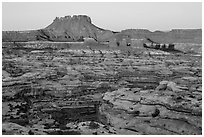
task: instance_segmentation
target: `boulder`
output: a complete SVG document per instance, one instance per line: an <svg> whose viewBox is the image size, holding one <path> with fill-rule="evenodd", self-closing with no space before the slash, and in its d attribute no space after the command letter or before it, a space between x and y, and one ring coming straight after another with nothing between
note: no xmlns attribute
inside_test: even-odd
<svg viewBox="0 0 204 137"><path fill-rule="evenodd" d="M168 81L162 81L158 84L160 85L156 88L156 91L164 90L168 89L167 88Z"/></svg>
<svg viewBox="0 0 204 137"><path fill-rule="evenodd" d="M167 85L167 89L173 91L173 92L177 92L182 91L179 87L180 86L175 85L177 84L171 81L169 81Z"/></svg>
<svg viewBox="0 0 204 137"><path fill-rule="evenodd" d="M12 75L11 74L4 70L2 70L2 79L8 78Z"/></svg>
<svg viewBox="0 0 204 137"><path fill-rule="evenodd" d="M188 90L188 88L187 87L183 87L179 86L174 82L170 81L161 81L159 85L155 90L158 91L164 90L163 91L167 90L175 92L178 92L184 90Z"/></svg>

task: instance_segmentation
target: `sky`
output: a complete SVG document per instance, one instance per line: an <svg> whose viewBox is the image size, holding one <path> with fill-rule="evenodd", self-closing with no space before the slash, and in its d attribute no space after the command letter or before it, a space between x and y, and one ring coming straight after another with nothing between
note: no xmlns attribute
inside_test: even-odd
<svg viewBox="0 0 204 137"><path fill-rule="evenodd" d="M153 31L159 30L164 31L174 29L195 29L202 28L202 2L163 2L165 3L153 2L154 3L146 2L143 3L139 2L95 2L79 2L75 3L67 2L32 2L34 3L28 2L29 3L21 2L2 2L2 31L8 31L15 30L17 31L41 29L51 24L55 17L61 17L69 15L87 15L91 17L92 23L98 27L114 31L119 31L127 29L147 29Z"/></svg>

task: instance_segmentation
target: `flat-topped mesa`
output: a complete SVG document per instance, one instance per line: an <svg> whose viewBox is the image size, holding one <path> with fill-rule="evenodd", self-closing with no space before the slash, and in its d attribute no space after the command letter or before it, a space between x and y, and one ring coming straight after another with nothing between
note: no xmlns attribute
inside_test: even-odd
<svg viewBox="0 0 204 137"><path fill-rule="evenodd" d="M68 16L60 17L56 17L56 19L71 19L72 18L77 19L75 18L80 19L86 19L90 20L90 17L86 15L72 15L74 16L66 15Z"/></svg>
<svg viewBox="0 0 204 137"><path fill-rule="evenodd" d="M128 40L131 39L137 40L140 39L149 38L159 43L195 43L202 44L202 29L174 29L168 32L158 31L153 32L146 29L127 29L120 32L115 32L98 27L91 22L91 18L86 15L74 15L72 16L56 17L51 24L46 27L42 29L29 31L3 31L2 36L2 41L4 42L21 41L19 42L34 41L44 41L67 42L72 42L83 41L87 39L91 38L98 42L113 42L116 47L118 42L124 42L123 38Z"/></svg>
<svg viewBox="0 0 204 137"><path fill-rule="evenodd" d="M12 31L8 32L7 33L3 32L3 41L59 41L70 42L83 41L85 37L86 38L92 38L99 42L101 41L105 41L113 35L113 31L103 29L91 23L91 19L89 16L85 15L74 15L72 16L56 17L51 24L44 28L39 30L29 31L26 33L20 33L16 31Z"/></svg>
<svg viewBox="0 0 204 137"><path fill-rule="evenodd" d="M74 19L72 20L83 20L88 22L91 23L91 18L89 16L85 15L75 15L71 17ZM65 17L66 19L66 16Z"/></svg>
<svg viewBox="0 0 204 137"><path fill-rule="evenodd" d="M57 17L55 18L52 24L57 22L61 22L74 21L79 22L77 21L82 21L91 23L91 18L89 16L85 15L75 15L71 16ZM49 26L45 28L48 28L52 26L49 25Z"/></svg>
<svg viewBox="0 0 204 137"><path fill-rule="evenodd" d="M85 38L92 38L96 40L97 41L103 41L109 37L113 35L112 31L106 30L103 29L98 27L91 23L91 19L89 16L85 15L72 15L74 16L56 17L55 19L51 24L41 31L44 31L42 32L50 35L49 39L51 39L54 41L81 41Z"/></svg>
<svg viewBox="0 0 204 137"><path fill-rule="evenodd" d="M74 15L74 16L56 17L52 23L44 29L51 30L52 30L63 33L63 32L68 31L77 31L83 27L84 24L84 26L91 25L91 21L90 17L89 17L85 15Z"/></svg>

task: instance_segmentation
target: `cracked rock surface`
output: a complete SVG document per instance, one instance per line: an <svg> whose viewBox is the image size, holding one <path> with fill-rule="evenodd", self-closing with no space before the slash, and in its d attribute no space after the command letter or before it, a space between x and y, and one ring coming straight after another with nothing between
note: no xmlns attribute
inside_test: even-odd
<svg viewBox="0 0 204 137"><path fill-rule="evenodd" d="M147 50L142 48L129 51L119 49L97 47L80 47L80 45L59 46L56 43L55 47L50 46L49 48L44 45L38 45L34 47L25 44L16 48L12 43L8 46L3 46L2 59L2 134L32 135L53 134L64 135L77 134L91 134L95 135L108 134L118 134L127 135L131 134L138 135L156 135L160 134L167 135L202 135L202 58L201 53L193 54L174 53L155 50L151 49Z"/></svg>

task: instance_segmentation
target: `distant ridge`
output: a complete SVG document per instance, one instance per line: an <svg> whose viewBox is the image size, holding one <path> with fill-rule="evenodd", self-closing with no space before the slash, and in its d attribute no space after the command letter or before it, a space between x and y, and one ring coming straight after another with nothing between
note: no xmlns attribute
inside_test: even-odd
<svg viewBox="0 0 204 137"><path fill-rule="evenodd" d="M163 43L197 43L201 44L202 42L202 29L173 29L170 31L157 31L159 30L152 32L151 31L144 29L127 29L120 32L126 35L128 35L132 38L138 39L146 37L150 38L158 42Z"/></svg>
<svg viewBox="0 0 204 137"><path fill-rule="evenodd" d="M99 42L102 42L107 41L107 42L116 37L123 38L123 35L127 35L130 38L136 39L140 39L146 37L148 37L158 42L179 43L202 43L202 29L173 29L170 31L159 31L159 30L152 32L146 29L129 29L123 30L120 32L114 32L110 30L106 30L102 28L95 26L97 25L92 24L91 19L89 16L85 15L72 15L74 16L56 17L51 24L44 28L39 30L21 31L3 31L2 34L2 40L3 42L10 41L63 41L68 42L83 41L85 37L86 38L92 38Z"/></svg>

